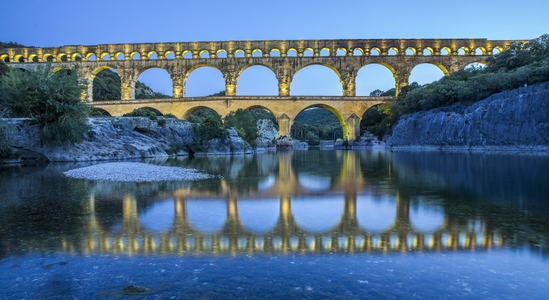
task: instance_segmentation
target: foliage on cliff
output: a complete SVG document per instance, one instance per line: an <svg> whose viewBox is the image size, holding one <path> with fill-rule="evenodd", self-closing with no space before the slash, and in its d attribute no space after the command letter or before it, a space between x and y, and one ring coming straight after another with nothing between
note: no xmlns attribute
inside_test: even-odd
<svg viewBox="0 0 549 300"><path fill-rule="evenodd" d="M549 35L545 34L526 43L516 42L511 44L510 48L491 57L486 68L472 68L461 70L432 83L420 86L416 83L411 84L403 89L399 95L396 102L389 107L381 106L377 109L367 113L370 119L377 119L381 121L373 124L369 123L366 117L361 124L361 129L370 131L379 136L385 134L401 115L408 113L456 104L469 105L486 98L493 94L537 83L549 81Z"/></svg>
<svg viewBox="0 0 549 300"><path fill-rule="evenodd" d="M77 74L76 70L61 70L54 72L50 66L28 71L13 69L0 79L0 109L8 109L14 117L21 117L32 118L33 122L39 124L42 144L52 143L54 144L79 143L87 129L87 117L88 107L80 101L80 94L81 90L78 84Z"/></svg>

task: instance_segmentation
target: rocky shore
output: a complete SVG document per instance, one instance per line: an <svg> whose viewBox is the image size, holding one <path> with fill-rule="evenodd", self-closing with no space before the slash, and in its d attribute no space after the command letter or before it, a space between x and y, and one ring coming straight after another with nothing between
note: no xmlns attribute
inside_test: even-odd
<svg viewBox="0 0 549 300"><path fill-rule="evenodd" d="M393 150L406 150L423 151L427 150L474 151L549 151L549 83L543 83L493 95L486 99L467 107L461 106L452 106L414 113L401 117L394 127L391 134L386 143L387 148Z"/></svg>
<svg viewBox="0 0 549 300"><path fill-rule="evenodd" d="M226 137L208 141L207 147L196 147L198 139L193 132L191 122L169 118L163 119L165 123L143 117L100 117L88 119L90 129L82 143L62 146L40 145L38 125L31 125L26 119L6 119L16 128L15 147L22 153L19 162L32 161L91 161L136 159L158 157L197 155L240 154L253 153L253 149L233 129L229 129Z"/></svg>

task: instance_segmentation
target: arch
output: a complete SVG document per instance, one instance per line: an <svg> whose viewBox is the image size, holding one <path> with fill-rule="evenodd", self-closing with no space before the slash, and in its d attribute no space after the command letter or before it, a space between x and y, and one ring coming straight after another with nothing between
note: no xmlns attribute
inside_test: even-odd
<svg viewBox="0 0 549 300"><path fill-rule="evenodd" d="M416 82L421 85L430 83L438 80L444 76L447 76L449 73L447 69L442 65L434 63L423 63L415 66L410 73L409 82Z"/></svg>
<svg viewBox="0 0 549 300"><path fill-rule="evenodd" d="M66 54L64 53L62 53L58 55L58 61L67 62L68 60L68 58ZM16 61L18 61L22 62L23 61L19 60L22 59L22 54L20 58L20 59L18 59L16 57Z"/></svg>
<svg viewBox="0 0 549 300"><path fill-rule="evenodd" d="M261 95L266 96L278 96L278 81L274 72L268 66L256 64L248 66L244 69L242 69L237 79L238 83L236 93L238 95L252 95L257 96Z"/></svg>
<svg viewBox="0 0 549 300"><path fill-rule="evenodd" d="M279 57L281 56L281 52L278 48L275 48L271 49L271 50L269 54L270 57Z"/></svg>
<svg viewBox="0 0 549 300"><path fill-rule="evenodd" d="M158 54L157 52L153 50L154 51L149 51L147 54L147 58L151 60L157 60L158 58Z"/></svg>
<svg viewBox="0 0 549 300"><path fill-rule="evenodd" d="M221 49L217 51L216 54L217 58L227 58L227 51L223 49Z"/></svg>
<svg viewBox="0 0 549 300"><path fill-rule="evenodd" d="M306 57L312 57L314 56L314 52L312 48L306 48L303 52L303 56Z"/></svg>
<svg viewBox="0 0 549 300"><path fill-rule="evenodd" d="M475 55L485 55L486 53L486 49L483 47L477 47L475 50Z"/></svg>
<svg viewBox="0 0 549 300"><path fill-rule="evenodd" d="M82 61L83 58L81 54L79 53L73 53L71 58L72 58L73 61Z"/></svg>
<svg viewBox="0 0 549 300"><path fill-rule="evenodd" d="M137 76L135 78L139 83L136 82L135 91L135 99L145 99L162 98L171 97L173 92L173 83L171 79L170 75L166 70L159 67L151 66L153 67L148 67L138 70ZM142 83L150 88L150 90L140 84Z"/></svg>
<svg viewBox="0 0 549 300"><path fill-rule="evenodd" d="M468 54L469 50L468 52L468 48L464 47L460 47L462 48L457 49L457 55L463 56Z"/></svg>
<svg viewBox="0 0 549 300"><path fill-rule="evenodd" d="M423 204L419 204L410 206L409 215L410 221L413 228L419 232L428 233L436 231L444 225L444 220L445 216L443 208Z"/></svg>
<svg viewBox="0 0 549 300"><path fill-rule="evenodd" d="M392 47L388 49L387 54L389 56L395 56L399 54L398 48L394 47Z"/></svg>
<svg viewBox="0 0 549 300"><path fill-rule="evenodd" d="M314 104L306 107L295 115L294 121L300 119L299 115L308 110L313 109L319 109L317 108L323 109L331 113L335 116L339 122L340 128L335 128L338 132L341 128L342 138L348 137L349 132L345 122L345 117L338 110L331 106L323 103L317 103L319 104ZM334 132L333 130L327 133L318 131L317 135L320 140L321 139L333 140L337 137L334 136ZM293 123L291 129L292 137L300 139L306 139L305 132L297 132L295 127ZM329 120L331 117L326 117L325 119ZM323 136L327 134L329 136ZM306 122L302 124L307 124Z"/></svg>
<svg viewBox="0 0 549 300"><path fill-rule="evenodd" d="M493 55L501 53L504 51L504 48L500 46L494 46L492 49L492 53Z"/></svg>
<svg viewBox="0 0 549 300"><path fill-rule="evenodd" d="M121 80L117 71L109 66L102 66L93 70L90 75L90 81L92 85L92 93L91 97L93 101L117 100L121 100ZM118 87L114 89L110 88L113 85Z"/></svg>
<svg viewBox="0 0 549 300"><path fill-rule="evenodd" d="M92 107L90 113L89 117L100 117L104 116L107 117L111 117L112 115L107 110L100 108L96 107Z"/></svg>
<svg viewBox="0 0 549 300"><path fill-rule="evenodd" d="M9 59L9 55L7 54L1 54L0 57L0 59L4 61L5 62L10 62Z"/></svg>
<svg viewBox="0 0 549 300"><path fill-rule="evenodd" d="M423 50L423 55L426 56L431 56L435 53L434 52L433 48L429 47L425 47Z"/></svg>
<svg viewBox="0 0 549 300"><path fill-rule="evenodd" d="M137 109L147 110L150 111L154 113L158 116L163 116L162 112L161 112L157 109L150 107L141 107Z"/></svg>
<svg viewBox="0 0 549 300"><path fill-rule="evenodd" d="M372 63L362 67L358 70L356 80L355 78L356 94L358 96L370 96L370 94L376 90L379 90L384 92L396 87L396 79L395 81L396 71L391 65L382 63Z"/></svg>
<svg viewBox="0 0 549 300"><path fill-rule="evenodd" d="M175 59L175 52L172 50L168 50L167 52L166 50L164 54L166 59L170 60Z"/></svg>
<svg viewBox="0 0 549 300"><path fill-rule="evenodd" d="M39 60L38 55L34 54L30 54L32 55L29 55L29 61L33 62L37 63L35 62L39 62Z"/></svg>
<svg viewBox="0 0 549 300"><path fill-rule="evenodd" d="M347 54L347 49L345 48L338 48L336 51L336 56L346 56Z"/></svg>
<svg viewBox="0 0 549 300"><path fill-rule="evenodd" d="M236 49L234 52L234 57L237 58L244 58L246 55L245 51L242 49Z"/></svg>
<svg viewBox="0 0 549 300"><path fill-rule="evenodd" d="M122 52L119 52L115 53L115 60L125 60L125 54Z"/></svg>
<svg viewBox="0 0 549 300"><path fill-rule="evenodd" d="M286 56L291 57L295 57L299 56L297 54L297 50L294 48L289 48L286 54Z"/></svg>
<svg viewBox="0 0 549 300"><path fill-rule="evenodd" d="M21 54L16 55L14 56L14 60L17 62L24 62L24 56ZM67 55L63 56L65 59L66 62L66 56Z"/></svg>
<svg viewBox="0 0 549 300"><path fill-rule="evenodd" d="M413 56L417 55L417 51L416 49L412 47L408 47L405 51L405 55L408 56Z"/></svg>
<svg viewBox="0 0 549 300"><path fill-rule="evenodd" d="M86 55L86 59L89 61L95 61L97 60L96 55L95 53L89 53ZM45 54L44 56L44 61L45 59Z"/></svg>
<svg viewBox="0 0 549 300"><path fill-rule="evenodd" d="M132 52L130 55L131 59L134 60L140 60L141 58L141 54L137 52Z"/></svg>
<svg viewBox="0 0 549 300"><path fill-rule="evenodd" d="M380 56L381 54L381 49L377 47L374 47L370 49L370 56Z"/></svg>
<svg viewBox="0 0 549 300"><path fill-rule="evenodd" d="M182 52L182 57L185 59L192 59L193 57L192 51L188 50L186 50Z"/></svg>
<svg viewBox="0 0 549 300"><path fill-rule="evenodd" d="M215 66L206 64L198 64L189 70L187 74L187 78L185 84L186 96L191 97L207 96L210 95L215 94L221 91L225 91L225 82L224 78L222 74Z"/></svg>
<svg viewBox="0 0 549 300"><path fill-rule="evenodd" d="M361 48L358 47L354 48L353 52L353 56L363 56L364 54L364 50Z"/></svg>
<svg viewBox="0 0 549 300"><path fill-rule="evenodd" d="M53 62L54 61L53 56L52 54L47 53L43 55L43 61L49 62Z"/></svg>
<svg viewBox="0 0 549 300"><path fill-rule="evenodd" d="M330 56L330 49L328 48L322 48L319 53L319 56L323 57L327 57Z"/></svg>
<svg viewBox="0 0 549 300"><path fill-rule="evenodd" d="M257 48L253 50L252 53L252 57L262 57L263 55L263 51L260 49Z"/></svg>
<svg viewBox="0 0 549 300"><path fill-rule="evenodd" d="M204 49L203 51L202 49L199 53L199 57L203 59L207 59L210 58L210 54L209 51Z"/></svg>
<svg viewBox="0 0 549 300"><path fill-rule="evenodd" d="M451 54L451 49L447 47L443 47L442 49L441 47L440 54L440 55L447 56Z"/></svg>
<svg viewBox="0 0 549 300"><path fill-rule="evenodd" d="M189 109L185 112L183 114L182 119L186 120L188 119L190 115L194 114L202 110L206 110L206 114L212 113L212 112L218 115L219 116L220 114L215 110L209 107L201 105L199 105Z"/></svg>
<svg viewBox="0 0 549 300"><path fill-rule="evenodd" d="M328 96L342 96L343 87L341 81L339 71L330 65L324 64L315 64L306 65L296 71L290 86L290 95Z"/></svg>
<svg viewBox="0 0 549 300"><path fill-rule="evenodd" d="M108 52L104 52L100 54L100 60L102 60L106 61L110 60L110 54Z"/></svg>

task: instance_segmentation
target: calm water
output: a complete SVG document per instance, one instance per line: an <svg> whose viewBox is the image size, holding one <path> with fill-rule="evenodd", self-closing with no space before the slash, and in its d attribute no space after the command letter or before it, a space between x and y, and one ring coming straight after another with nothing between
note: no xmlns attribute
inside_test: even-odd
<svg viewBox="0 0 549 300"><path fill-rule="evenodd" d="M60 173L89 164L53 164L37 167L0 167L0 299L70 298L221 299L230 298L331 299L401 298L548 299L549 292L549 156L428 153L402 153L307 150L246 156L231 156L155 161L150 163L190 167L221 176L197 182L129 183L100 182L66 178ZM131 285L148 289L131 293Z"/></svg>

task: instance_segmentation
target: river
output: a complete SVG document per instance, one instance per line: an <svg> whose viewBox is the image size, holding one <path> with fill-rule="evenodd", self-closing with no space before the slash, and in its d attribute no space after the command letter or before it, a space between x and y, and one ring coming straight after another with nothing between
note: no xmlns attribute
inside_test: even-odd
<svg viewBox="0 0 549 300"><path fill-rule="evenodd" d="M147 163L194 168L217 177L191 182L124 183L67 178L61 172L97 163L54 163L42 166L0 166L0 299L76 298L215 299L327 299L402 298L447 299L466 298L499 299L548 299L549 292L549 157L541 155L350 151L298 150L242 156L223 156L152 160Z"/></svg>

